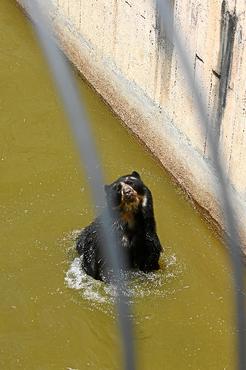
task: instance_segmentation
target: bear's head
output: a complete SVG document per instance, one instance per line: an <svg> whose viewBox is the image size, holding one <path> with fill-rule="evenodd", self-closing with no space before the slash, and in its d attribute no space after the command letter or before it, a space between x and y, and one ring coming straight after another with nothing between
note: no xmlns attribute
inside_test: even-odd
<svg viewBox="0 0 246 370"><path fill-rule="evenodd" d="M109 185L105 185L105 190L107 203L110 208L125 213L131 212L136 212L146 201L146 188L144 184L141 179L140 175L134 170L132 173L128 175L122 176L115 181Z"/></svg>

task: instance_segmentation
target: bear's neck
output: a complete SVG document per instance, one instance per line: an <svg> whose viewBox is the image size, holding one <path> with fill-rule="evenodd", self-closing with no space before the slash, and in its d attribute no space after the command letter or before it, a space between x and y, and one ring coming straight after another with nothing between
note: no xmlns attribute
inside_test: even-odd
<svg viewBox="0 0 246 370"><path fill-rule="evenodd" d="M135 216L132 212L124 212L121 214L121 218L124 224L126 224L129 229L134 229L136 223Z"/></svg>

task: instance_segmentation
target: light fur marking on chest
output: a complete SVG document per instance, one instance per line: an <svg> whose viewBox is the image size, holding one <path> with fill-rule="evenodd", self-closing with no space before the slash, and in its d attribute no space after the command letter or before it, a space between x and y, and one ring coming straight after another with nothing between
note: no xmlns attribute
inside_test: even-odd
<svg viewBox="0 0 246 370"><path fill-rule="evenodd" d="M147 195L144 195L142 199L142 206L144 209L147 205L148 199L147 200Z"/></svg>
<svg viewBox="0 0 246 370"><path fill-rule="evenodd" d="M122 246L125 248L129 247L128 246L128 239L126 235L123 235L122 240Z"/></svg>

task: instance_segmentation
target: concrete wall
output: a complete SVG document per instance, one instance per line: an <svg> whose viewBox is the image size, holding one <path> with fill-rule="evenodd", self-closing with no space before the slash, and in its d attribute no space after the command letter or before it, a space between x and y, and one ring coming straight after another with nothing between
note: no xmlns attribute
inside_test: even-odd
<svg viewBox="0 0 246 370"><path fill-rule="evenodd" d="M208 153L207 138L202 136L199 127L199 121L194 108L193 91L184 84L183 71L173 45L161 37L158 24L158 17L154 0L52 0L54 7L52 18L63 48L71 60L126 124L146 145L198 204L202 206L223 229L223 223L219 210L220 195L217 186L217 179ZM224 153L226 170L233 194L234 203L239 219L241 235L246 246L246 124L246 20L244 0L175 0L173 4L173 19L184 39L194 71L194 79L200 79L206 99L208 113L213 131Z"/></svg>

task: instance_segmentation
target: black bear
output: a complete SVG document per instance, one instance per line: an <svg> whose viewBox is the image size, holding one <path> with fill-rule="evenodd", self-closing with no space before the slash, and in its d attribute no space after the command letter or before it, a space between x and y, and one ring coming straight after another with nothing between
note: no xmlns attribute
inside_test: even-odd
<svg viewBox="0 0 246 370"><path fill-rule="evenodd" d="M113 221L112 229L116 228L120 244L124 251L128 263L127 266L131 269L138 269L145 272L148 272L159 269L159 259L162 248L156 232L155 218L154 218L152 194L148 188L143 182L139 174L134 170L130 175L126 175L119 178L110 185L105 185L106 201L106 205L109 209ZM76 248L82 259L82 267L86 273L96 279L104 280L105 276L106 263L104 255L102 252L101 241L101 234L102 216L98 216L91 224L83 229L77 239Z"/></svg>

